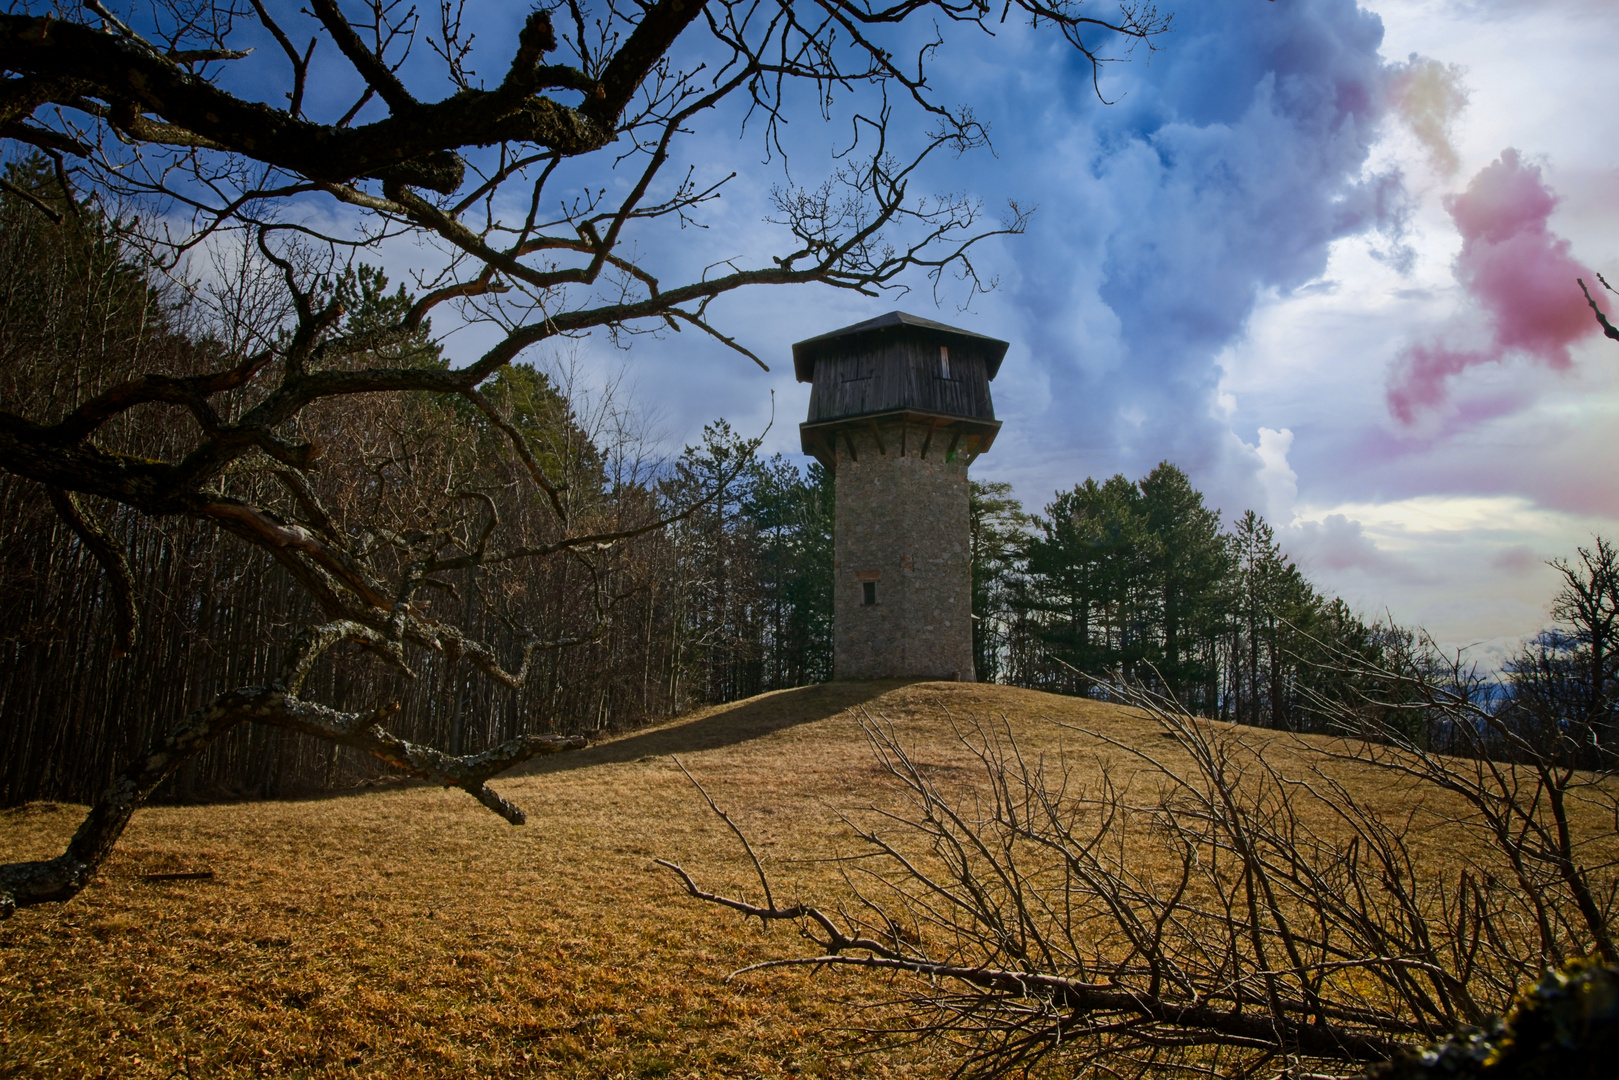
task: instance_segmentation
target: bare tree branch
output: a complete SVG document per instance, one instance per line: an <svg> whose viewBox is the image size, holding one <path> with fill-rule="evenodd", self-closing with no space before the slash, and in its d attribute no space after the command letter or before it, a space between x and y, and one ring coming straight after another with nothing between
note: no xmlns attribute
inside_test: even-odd
<svg viewBox="0 0 1619 1080"><path fill-rule="evenodd" d="M27 872L14 903L80 889L131 811L179 760L238 722L268 723L355 747L417 775L462 787L513 822L522 817L483 782L510 762L553 745L537 735L470 758L403 743L360 714L302 700L314 663L358 649L405 679L442 661L502 688L522 687L541 657L596 640L616 605L640 586L615 578L611 554L712 504L736 471L678 501L649 484L608 512L537 447L498 391L525 354L556 339L600 334L617 343L690 325L764 368L760 353L713 323L710 302L744 288L815 283L875 296L952 275L970 297L994 285L973 263L977 244L1025 228L1024 210L986 224L976 198L920 196L912 187L934 156L984 145L986 132L966 108L940 101L927 73L937 46L896 61L897 24L934 15L989 33L989 8L950 0L911 0L878 9L836 0L651 0L639 4L569 3L572 33L559 41L551 9L529 12L513 42L476 54L447 5L430 55L406 62L418 28L413 6L317 0L307 9L258 1L204 20L172 0L116 13L97 2L69 14L0 13L0 138L53 156L62 191L141 280L142 314L124 365L82 382L67 400L6 398L0 409L0 470L47 485L59 513L107 570L126 638L137 625L132 576L107 534L82 510L88 497L107 499L137 519L183 519L238 539L292 577L315 609L281 688L237 688L182 725L102 803L63 859ZM693 131L732 102L769 141L802 104L830 115L832 92L849 99L853 139L823 185L779 189L769 224L782 251L749 262L720 249L691 280L667 284L643 254L665 224L701 232L728 179L703 180ZM1062 35L1093 65L1109 62L1082 39L1093 30L1148 44L1168 27L1150 8L1121 7L1118 20L1095 19L1067 0L1014 0L1003 10ZM438 269L420 272L415 298L366 295L363 258L400 238L432 248ZM514 568L555 556L583 579L568 622L524 608ZM445 357L427 316L443 309L495 333L481 356ZM429 483L409 411L425 401L452 415ZM329 107L307 100L312 60L319 40L335 44L322 71L343 98ZM208 260L237 261L248 293L203 302L218 275ZM349 429L376 400L392 400L394 431ZM523 476L552 515L544 524L511 509ZM468 595L493 610L444 619L433 597ZM914 137L888 104L890 89L935 127ZM193 334L164 314L175 300L198 321ZM474 60L502 75L489 90L470 76ZM242 47L266 31L279 48L264 56ZM511 488L467 478L469 460Z"/></svg>
<svg viewBox="0 0 1619 1080"><path fill-rule="evenodd" d="M1604 925L1561 919L1550 946L1522 929L1533 904L1568 905L1577 879L1612 893L1612 868L1581 864L1578 817L1550 812L1541 786L1470 797L1476 816L1445 817L1419 824L1411 811L1387 818L1340 779L1337 766L1375 763L1415 785L1400 798L1420 807L1422 790L1463 795L1489 772L1411 748L1361 742L1341 751L1300 740L1286 747L1295 770L1286 773L1239 730L1193 718L1170 699L1136 686L1109 684L1109 695L1149 716L1167 741L1153 745L1077 728L1086 740L1137 764L1156 797L1140 804L1112 785L1117 766L1091 766L1087 783L1066 754L1029 761L1005 725L957 724L958 740L983 766L977 784L948 796L881 718L859 716L879 764L903 797L902 809L868 809L869 826L847 817L863 857L846 863L850 895L835 914L807 902L779 905L740 825L703 797L741 842L766 890L763 905L703 889L686 869L662 859L693 898L765 921L797 924L813 952L764 960L737 973L771 967L846 968L911 975L895 1037L944 1038L969 1048L961 1072L989 1077L1059 1059L1067 1071L1093 1064L1114 1072L1164 1067L1223 1077L1270 1075L1279 1056L1296 1072L1338 1075L1503 1013L1520 987L1558 957L1601 947ZM1531 820L1551 828L1553 818L1568 825L1574 847L1553 858L1578 867L1574 878L1550 867L1508 883L1499 875L1536 848ZM1425 866L1413 843L1439 832L1452 845L1475 828L1489 842L1456 850L1454 868ZM1490 825L1511 804L1512 830Z"/></svg>
<svg viewBox="0 0 1619 1080"><path fill-rule="evenodd" d="M1583 279L1577 279L1589 306L1603 330L1605 336L1614 340L1619 340L1619 327L1615 327L1597 304L1592 296ZM1603 285L1613 291L1599 274L1598 277Z"/></svg>
<svg viewBox="0 0 1619 1080"><path fill-rule="evenodd" d="M381 725L398 710L397 702L366 713L345 713L301 700L278 686L244 687L219 696L211 705L192 714L154 744L140 760L120 775L97 801L62 855L49 860L0 865L0 918L8 918L18 908L66 901L86 887L119 838L133 813L165 779L226 731L242 723L257 723L298 731L362 750L417 778L460 788L516 826L525 822L525 813L488 787L487 780L535 756L582 748L587 740L578 736L533 735L515 739L477 755L454 756L408 742L388 733Z"/></svg>
<svg viewBox="0 0 1619 1080"><path fill-rule="evenodd" d="M99 521L81 506L76 496L56 488L47 488L47 493L54 509L90 551L105 573L113 597L117 618L118 643L112 653L115 658L125 657L136 644L139 628L139 613L135 601L133 577L125 554Z"/></svg>

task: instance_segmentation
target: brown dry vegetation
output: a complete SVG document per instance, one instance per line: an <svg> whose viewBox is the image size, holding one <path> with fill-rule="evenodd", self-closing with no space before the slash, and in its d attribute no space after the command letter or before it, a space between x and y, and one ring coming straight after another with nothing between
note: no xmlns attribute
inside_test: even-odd
<svg viewBox="0 0 1619 1080"><path fill-rule="evenodd" d="M839 1026L872 1019L845 1006L884 998L883 981L799 970L724 978L739 966L796 951L789 931L768 933L692 900L653 857L677 859L708 886L737 895L758 892L739 850L669 758L675 753L745 829L785 890L827 904L844 890L834 863L790 861L849 849L837 814L896 798L850 709L886 717L947 787L972 783L979 765L953 736L950 717L1004 720L1027 752L1066 747L1079 769L1112 767L1117 781L1140 764L1046 718L1103 731L1129 745L1174 747L1154 722L1113 706L993 685L866 683L788 690L720 707L541 764L497 786L531 813L528 826L513 829L459 792L413 787L315 801L148 808L137 815L100 880L68 905L25 910L0 928L0 1077L453 1076L495 1075L634 1076L945 1075L945 1049L875 1051ZM56 853L79 819L79 808L39 803L0 815L0 861ZM1243 738L1274 761L1317 757L1314 742L1247 728ZM1391 809L1408 797L1383 774L1340 763L1332 771ZM213 880L152 883L143 874L211 869ZM1434 866L1444 867L1445 829L1426 836Z"/></svg>

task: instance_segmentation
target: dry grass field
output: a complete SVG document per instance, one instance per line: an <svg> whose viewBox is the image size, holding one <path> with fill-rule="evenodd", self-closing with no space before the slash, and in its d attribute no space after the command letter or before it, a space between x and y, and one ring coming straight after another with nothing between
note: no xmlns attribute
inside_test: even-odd
<svg viewBox="0 0 1619 1080"><path fill-rule="evenodd" d="M851 709L891 720L920 762L952 783L971 784L977 764L953 736L949 716L1001 720L1032 751L1068 748L1085 767L1130 771L1123 754L1049 722L1051 718L1105 732L1127 744L1173 747L1152 722L1113 706L1001 687L937 683L830 684L764 695L542 762L495 785L529 811L529 825L514 829L459 792L410 787L309 801L150 808L139 812L102 877L69 905L25 910L0 926L0 1077L477 1076L939 1076L951 1071L947 1050L876 1049L845 1032L854 1004L881 1002L884 984L847 975L781 971L724 980L733 969L796 947L790 930L769 932L691 900L655 857L677 860L713 888L756 895L757 887L733 840L670 760L675 754L749 833L790 892L833 903L843 885L832 863L791 861L849 849L838 814L894 798ZM0 814L0 861L54 855L78 822L82 807L35 805ZM1309 743L1253 730L1244 736L1274 758L1312 753ZM212 880L153 882L145 874L205 870Z"/></svg>

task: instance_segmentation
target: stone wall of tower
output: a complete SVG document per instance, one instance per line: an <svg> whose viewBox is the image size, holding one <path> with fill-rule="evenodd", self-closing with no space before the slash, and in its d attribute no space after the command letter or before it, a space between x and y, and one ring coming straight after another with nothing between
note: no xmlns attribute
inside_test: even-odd
<svg viewBox="0 0 1619 1080"><path fill-rule="evenodd" d="M971 681L975 678L971 622L970 536L967 466L960 453L951 456L948 437L930 439L927 426L887 424L877 432L853 423L839 432L836 450L834 668L837 679L917 677ZM875 587L875 604L864 603L867 583Z"/></svg>

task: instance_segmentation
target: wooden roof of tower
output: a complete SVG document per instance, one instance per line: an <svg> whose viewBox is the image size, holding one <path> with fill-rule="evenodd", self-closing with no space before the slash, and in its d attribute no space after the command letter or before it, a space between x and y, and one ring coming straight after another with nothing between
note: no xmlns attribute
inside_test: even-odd
<svg viewBox="0 0 1619 1080"><path fill-rule="evenodd" d="M1001 424L995 418L988 382L995 377L1009 345L1005 342L898 311L796 343L793 347L796 377L813 385L806 423L800 425L803 450L834 470L836 432L852 423L865 427L919 424L940 435L951 456L959 445L969 461L990 447Z"/></svg>
<svg viewBox="0 0 1619 1080"><path fill-rule="evenodd" d="M796 379L802 383L812 383L815 359L830 352L856 346L854 339L863 336L879 337L903 327L922 332L917 336L936 337L942 345L976 346L985 353L988 379L995 378L1008 347L1008 342L963 330L945 324L896 311L801 341L792 346Z"/></svg>

